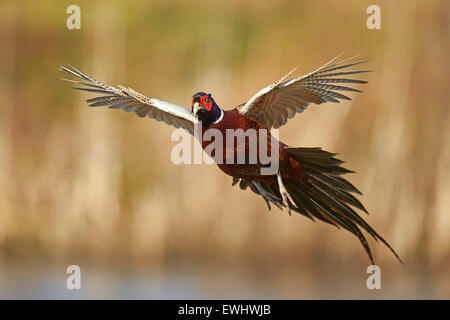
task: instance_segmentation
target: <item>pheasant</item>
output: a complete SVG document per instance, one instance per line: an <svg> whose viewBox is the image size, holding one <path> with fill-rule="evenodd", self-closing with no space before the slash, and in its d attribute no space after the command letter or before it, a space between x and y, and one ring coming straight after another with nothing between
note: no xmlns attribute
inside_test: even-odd
<svg viewBox="0 0 450 320"><path fill-rule="evenodd" d="M102 94L86 101L90 107L104 106L136 113L141 118L148 116L153 119L164 122L176 128L183 128L196 137L201 136L212 130L226 136L230 130L234 131L237 141L251 129L256 133L257 148L264 148L270 156L275 155L277 170L268 174L262 172L267 166L260 157L249 162L250 139L241 139L239 144L226 145L210 150L211 141L200 139L203 149L208 152L222 171L233 178L232 186L238 184L242 190L249 189L263 198L270 211L271 204L282 210L294 211L314 221L319 220L350 232L358 238L366 252L372 264L375 264L369 245L361 229L388 247L398 260L403 262L395 251L354 209L368 213L364 206L353 194L362 194L355 186L341 176L352 171L341 166L343 162L335 157L337 153L331 153L318 148L290 147L274 137L270 131L286 124L287 120L304 111L311 103L320 104L327 102L337 103L341 100L352 100L338 91L359 92L362 91L341 84L363 84L367 81L353 79L348 76L370 72L366 70L354 70L352 67L368 62L355 60L356 56L336 62L339 55L309 74L285 81L297 68L257 93L246 102L231 110L224 110L218 106L211 94L199 91L192 96L191 110L180 106L154 98L149 98L131 89L119 85L117 88L104 84L91 77L74 67L61 66L60 70L85 81L62 79L81 85L73 89ZM226 161L240 156L238 148L245 153L244 161Z"/></svg>

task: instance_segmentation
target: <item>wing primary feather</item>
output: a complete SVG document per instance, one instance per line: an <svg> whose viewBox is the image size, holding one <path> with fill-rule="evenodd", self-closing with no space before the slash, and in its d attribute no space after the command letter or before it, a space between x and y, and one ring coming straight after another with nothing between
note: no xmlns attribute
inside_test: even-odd
<svg viewBox="0 0 450 320"><path fill-rule="evenodd" d="M111 91L99 89L82 88L78 87L75 87L72 89L84 91L96 93L107 94L113 93Z"/></svg>
<svg viewBox="0 0 450 320"><path fill-rule="evenodd" d="M346 68L357 65L364 63L369 62L369 60L365 60L361 61L349 64L344 65L340 65L336 67L332 67L318 71L317 74L321 74L341 69Z"/></svg>
<svg viewBox="0 0 450 320"><path fill-rule="evenodd" d="M319 79L336 76L348 75L359 74L363 73L374 72L370 70L358 70L356 71L338 72L337 73L323 74L313 75L315 76L310 77L310 79Z"/></svg>

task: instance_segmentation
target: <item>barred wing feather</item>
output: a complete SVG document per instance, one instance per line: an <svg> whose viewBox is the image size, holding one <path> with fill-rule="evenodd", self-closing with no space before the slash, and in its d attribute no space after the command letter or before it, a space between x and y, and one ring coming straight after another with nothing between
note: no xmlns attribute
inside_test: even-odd
<svg viewBox="0 0 450 320"><path fill-rule="evenodd" d="M90 107L105 106L115 109L122 109L128 112L134 112L140 117L148 116L153 119L164 122L177 128L183 128L193 134L195 118L194 114L189 110L180 106L154 98L149 98L141 94L130 88L127 88L119 85L117 88L104 84L91 77L74 67L69 67L61 66L60 70L87 82L84 82L76 80L62 79L63 80L75 83L82 86L73 89L102 94L99 96L86 100Z"/></svg>
<svg viewBox="0 0 450 320"><path fill-rule="evenodd" d="M339 55L326 64L314 71L306 75L283 82L296 68L276 82L262 89L244 104L237 107L240 113L254 118L270 128L278 128L286 123L288 119L293 118L296 113L300 113L307 108L310 103L320 104L326 102L330 102L337 103L341 100L351 100L350 98L336 91L362 92L360 90L339 84L359 84L366 83L366 81L346 78L351 75L369 72L368 70L357 70L347 71L348 68L367 62L368 61L362 61L346 63L359 56L355 56L336 63L332 64L340 55Z"/></svg>

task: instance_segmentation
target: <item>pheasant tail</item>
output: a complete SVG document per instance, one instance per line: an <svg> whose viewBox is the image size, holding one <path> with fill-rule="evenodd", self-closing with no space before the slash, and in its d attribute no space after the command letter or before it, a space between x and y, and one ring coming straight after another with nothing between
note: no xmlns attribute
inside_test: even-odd
<svg viewBox="0 0 450 320"><path fill-rule="evenodd" d="M301 182L293 180L286 180L286 187L299 208L292 209L314 220L316 218L340 228L342 227L357 236L364 248L373 264L374 262L372 254L366 238L359 228L362 228L376 240L384 243L401 263L401 259L388 242L383 239L353 208L357 208L367 213L367 211L362 204L352 193L361 194L359 190L348 181L340 176L343 174L353 172L341 166L342 161L334 157L336 154L325 151L320 148L287 148L288 155L297 160L303 167L305 171L305 181Z"/></svg>

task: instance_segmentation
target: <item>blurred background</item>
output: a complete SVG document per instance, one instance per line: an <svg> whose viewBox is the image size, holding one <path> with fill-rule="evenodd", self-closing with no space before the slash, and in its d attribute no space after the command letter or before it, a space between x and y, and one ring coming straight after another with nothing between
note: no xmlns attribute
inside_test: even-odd
<svg viewBox="0 0 450 320"><path fill-rule="evenodd" d="M275 1L74 1L3 1L0 5L0 298L277 298L296 299L325 298L450 298L450 181L449 42L449 2L444 0L418 1ZM174 165L171 161L171 126L116 110L87 108L84 101L93 95L71 90L71 84L60 81L59 65L72 64L103 82L129 86L146 95L189 107L193 92L210 91L219 105L229 110L299 64L298 75L312 71L347 48L347 56L360 53L372 61L367 66L374 72L358 77L370 83L359 87L364 93L351 95L353 101L310 107L280 130L280 139L293 146L319 146L339 154L356 173L347 177L365 194L361 199L371 214L365 218L396 249L406 264L402 267L384 246L369 240L382 275L382 290L368 290L366 286L368 259L357 238L346 232L274 209L269 214L263 200L252 193L231 186L231 179L212 165ZM82 290L66 290L67 265L80 265ZM373 3L381 7L381 30L368 30L366 8ZM68 30L66 8L74 3L81 8L81 30Z"/></svg>

